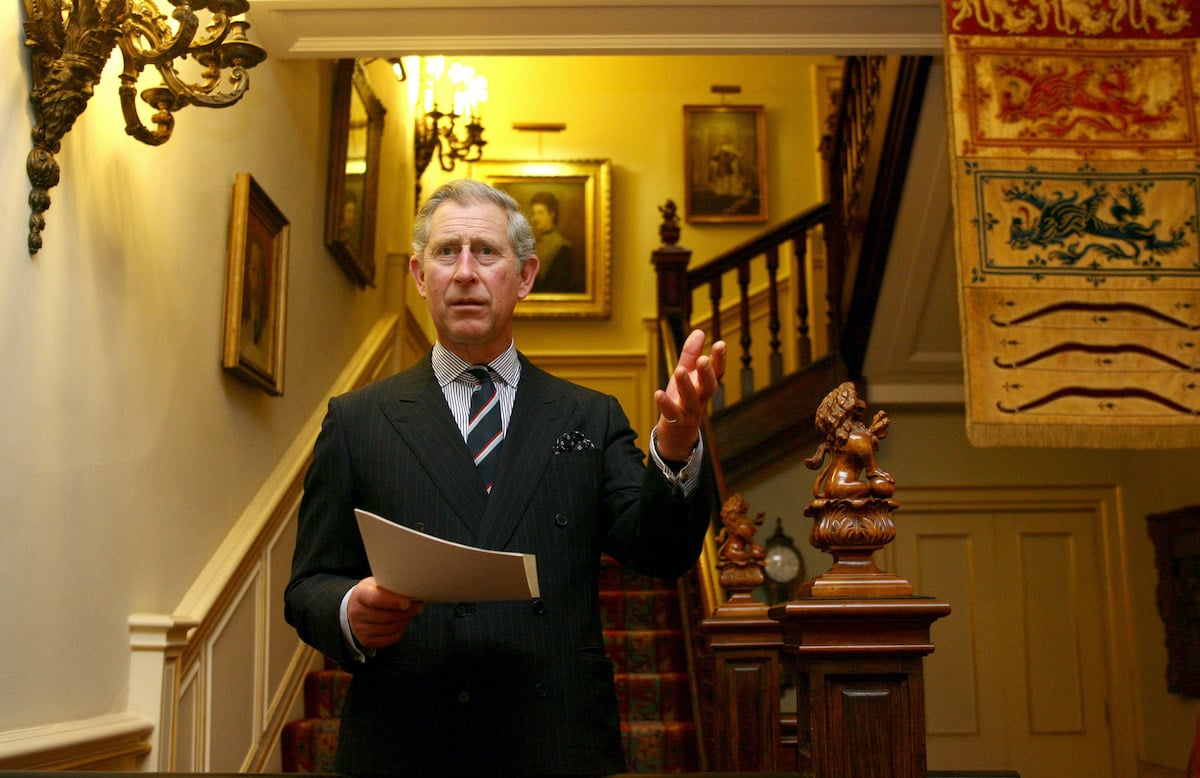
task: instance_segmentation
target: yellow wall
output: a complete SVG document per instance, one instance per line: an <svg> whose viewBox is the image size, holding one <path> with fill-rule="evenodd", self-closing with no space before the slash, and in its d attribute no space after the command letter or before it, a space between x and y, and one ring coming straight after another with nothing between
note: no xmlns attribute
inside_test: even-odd
<svg viewBox="0 0 1200 778"><path fill-rule="evenodd" d="M487 160L543 160L610 159L612 164L612 256L613 300L610 320L518 320L515 334L519 347L530 352L567 349L589 352L643 349L645 336L641 320L655 315L655 282L649 254L659 246L660 205L672 198L684 215L683 106L720 104L721 96L711 93L712 84L741 85L742 93L726 97L730 104L760 104L766 107L769 223L782 221L819 201L816 151L820 142L811 95L815 65L832 63L833 58L810 56L567 57L482 57L460 58L488 78L489 99L483 106ZM757 233L767 225L692 225L685 222L680 243L694 251L694 264ZM557 134L513 131L513 122L565 122L566 130ZM447 178L471 174L460 167L447 177L434 162L421 183L426 194Z"/></svg>

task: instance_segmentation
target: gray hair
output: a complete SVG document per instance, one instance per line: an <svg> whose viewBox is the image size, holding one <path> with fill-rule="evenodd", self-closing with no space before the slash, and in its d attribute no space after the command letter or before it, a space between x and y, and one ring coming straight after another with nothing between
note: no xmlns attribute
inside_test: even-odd
<svg viewBox="0 0 1200 778"><path fill-rule="evenodd" d="M412 249L423 268L425 260L424 252L429 236L429 223L435 211L448 201L464 207L472 205L493 204L504 210L507 217L507 238L516 256L517 270L521 270L527 258L535 253L535 240L531 227L519 205L510 195L487 184L473 179L458 179L444 184L434 191L419 210L414 224Z"/></svg>

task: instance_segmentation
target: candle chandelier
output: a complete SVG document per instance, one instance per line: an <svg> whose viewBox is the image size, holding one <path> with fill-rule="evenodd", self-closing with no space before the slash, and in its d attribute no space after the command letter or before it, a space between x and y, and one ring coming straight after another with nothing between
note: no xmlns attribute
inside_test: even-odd
<svg viewBox="0 0 1200 778"><path fill-rule="evenodd" d="M172 0L171 22L150 0L24 0L26 45L31 49L32 85L30 96L36 115L32 149L27 158L27 172L31 184L28 247L31 255L42 248L43 214L50 205L48 190L59 182L60 170L54 155L59 152L61 141L85 108L114 47L120 47L123 59L119 91L126 132L144 143L156 146L169 140L174 126L173 113L190 104L218 108L232 105L240 100L250 85L247 71L265 59L266 51L246 38L248 22L233 19L249 10L249 0ZM136 83L145 67L152 66L162 75L162 85L142 91L140 98L154 110L151 130L140 120L136 103ZM205 10L210 18L203 30L197 12ZM182 75L178 66L190 57L195 62L184 68L189 75ZM222 75L228 72L229 87L222 92Z"/></svg>
<svg viewBox="0 0 1200 778"><path fill-rule="evenodd" d="M416 179L416 202L420 202L420 179L436 154L442 171L451 172L458 161L473 162L481 159L484 142L480 104L487 100L487 78L476 73L472 66L454 62L447 69L443 56L424 58L415 122L414 147ZM464 117L467 123L459 128L455 124Z"/></svg>

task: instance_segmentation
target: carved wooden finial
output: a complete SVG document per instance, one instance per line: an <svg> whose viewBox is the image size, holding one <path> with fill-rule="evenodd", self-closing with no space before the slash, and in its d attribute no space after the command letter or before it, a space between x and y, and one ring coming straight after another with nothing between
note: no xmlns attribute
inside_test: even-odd
<svg viewBox="0 0 1200 778"><path fill-rule="evenodd" d="M677 207L673 200L668 199L659 209L663 219L659 229L660 239L664 246L676 246L680 238L681 230Z"/></svg>
<svg viewBox="0 0 1200 778"><path fill-rule="evenodd" d="M819 469L828 454L830 463L815 481L813 492L816 498L830 498L891 497L895 489L893 477L876 466L875 456L880 440L885 439L890 420L882 409L877 412L870 427L864 425L865 404L858 396L853 382L845 382L826 396L817 410L815 424L825 438L813 456L805 461L807 468Z"/></svg>
<svg viewBox="0 0 1200 778"><path fill-rule="evenodd" d="M809 469L822 469L813 485L814 500L804 512L815 520L809 539L813 546L832 555L835 563L829 571L801 587L801 596L822 597L867 597L912 595L912 586L906 580L880 570L872 560L872 554L895 538L895 529L890 513L900 506L892 497L895 491L894 477L877 466L875 457L880 441L886 437L890 420L884 411L877 411L869 427L864 422L866 404L859 398L853 382L845 382L828 394L819 407L814 422L824 437L815 454L804 462Z"/></svg>
<svg viewBox="0 0 1200 778"><path fill-rule="evenodd" d="M756 544L754 538L757 527L763 523L765 513L759 512L752 519L749 515L749 504L739 492L728 498L722 507L721 516L723 528L716 539L719 545L717 567L719 571L719 582L729 593L748 592L762 585L765 581L763 570L765 551L763 547Z"/></svg>

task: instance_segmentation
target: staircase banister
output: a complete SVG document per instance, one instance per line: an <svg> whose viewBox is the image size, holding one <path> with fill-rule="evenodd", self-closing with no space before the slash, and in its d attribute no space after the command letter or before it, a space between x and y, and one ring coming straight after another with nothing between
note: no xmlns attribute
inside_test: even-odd
<svg viewBox="0 0 1200 778"><path fill-rule="evenodd" d="M712 312L701 319L724 339L740 336L742 365L737 399L726 404L723 384L705 428L706 447L719 480L723 523L730 488L767 463L816 442L814 416L829 388L859 377L875 301L863 297L877 296L894 224L879 226L877 219L894 220L929 65L915 58L853 57L847 60L832 131L822 144L828 199L691 268L691 252L679 246L679 220L672 202L664 206L663 246L652 254L657 276L660 329L665 342L681 340L690 323L695 292L707 285ZM725 581L733 560L724 547L729 539L728 524L724 536L709 532L701 559L689 580L692 621L706 637L694 654L701 711L698 727L717 736L702 738L714 770L809 768L809 710L785 721L774 692L789 669L782 662L785 641L782 626L763 623L768 607ZM789 244L795 257L782 300L790 306L781 317L779 245ZM769 370L756 377L750 330L769 340ZM766 284L749 294L749 266L766 256ZM723 303L722 279L737 270L738 276L732 302ZM814 350L808 324L818 317L822 344ZM793 352L788 366L779 347L781 329ZM660 355L661 378L666 379L668 346ZM730 313L729 331L721 331L726 310ZM823 239L823 249L809 238Z"/></svg>
<svg viewBox="0 0 1200 778"><path fill-rule="evenodd" d="M766 253L770 248L778 246L799 235L807 232L828 220L832 212L830 202L823 202L812 207L708 261L687 271L688 287L694 289L735 268L740 264Z"/></svg>
<svg viewBox="0 0 1200 778"><path fill-rule="evenodd" d="M901 198L909 168L910 152L914 142L932 62L931 57L903 57L900 62L887 124L889 130L879 154L879 165L868 213L868 223L872 226L863 235L839 349L853 377L860 377L870 339L884 274L893 239Z"/></svg>

